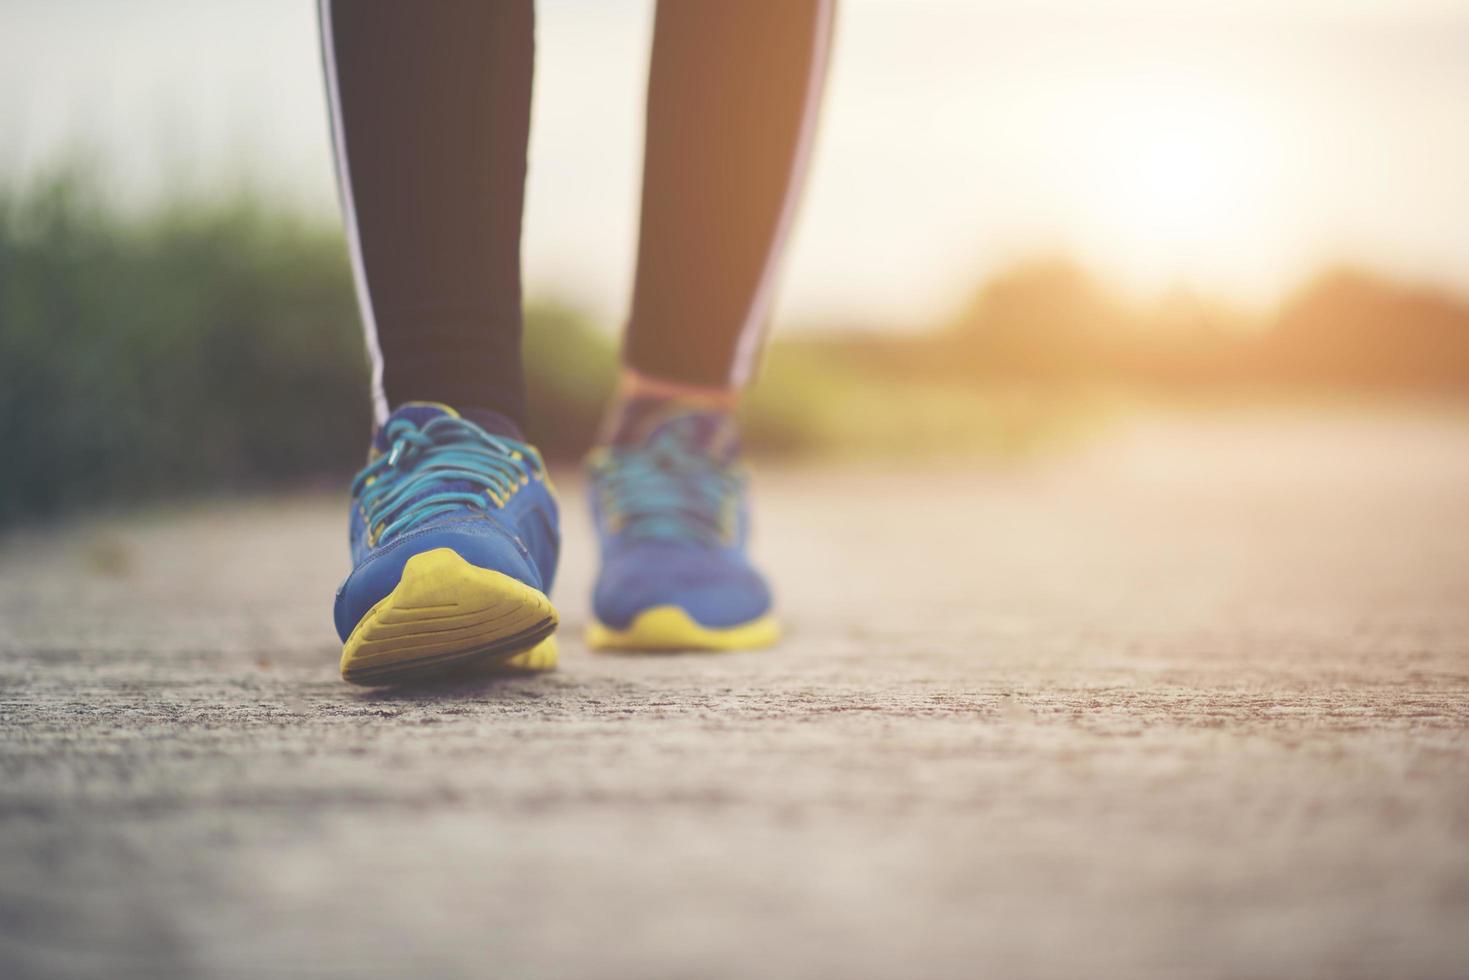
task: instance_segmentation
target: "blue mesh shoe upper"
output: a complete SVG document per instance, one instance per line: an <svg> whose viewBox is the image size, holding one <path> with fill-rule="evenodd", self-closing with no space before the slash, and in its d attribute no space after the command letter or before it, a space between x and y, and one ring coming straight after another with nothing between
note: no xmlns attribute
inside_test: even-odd
<svg viewBox="0 0 1469 980"><path fill-rule="evenodd" d="M336 627L344 641L361 617L396 586L409 557L438 548L450 548L473 565L504 573L549 594L559 553L559 520L556 502L538 452L523 441L487 431L509 428L498 416L464 417L441 405L410 402L393 413L375 436L370 461L353 482L349 533L354 569L338 591L335 612Z"/></svg>
<svg viewBox="0 0 1469 980"><path fill-rule="evenodd" d="M600 623L624 630L641 611L660 605L677 605L703 626L720 628L740 625L770 612L770 589L746 557L748 519L745 503L745 473L739 462L738 437L732 417L720 412L693 410L661 402L654 406L633 404L631 421L614 434L611 443L595 451L589 460L593 514L602 549L602 565L593 596L594 612Z"/></svg>

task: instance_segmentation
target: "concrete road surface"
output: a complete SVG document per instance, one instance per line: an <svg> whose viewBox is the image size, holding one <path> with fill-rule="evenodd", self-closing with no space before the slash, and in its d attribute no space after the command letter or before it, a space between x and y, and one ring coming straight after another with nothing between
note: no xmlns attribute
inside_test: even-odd
<svg viewBox="0 0 1469 980"><path fill-rule="evenodd" d="M759 475L759 551L777 582L791 636L777 651L731 655L593 656L578 643L592 563L577 484L566 476L567 562L556 596L564 612L564 667L553 675L383 694L339 682L329 600L345 564L343 515L337 499L260 500L14 534L0 541L0 976L838 977L1469 977L1469 424L1423 417L1258 419L1138 422L1080 451L998 471L940 465L772 470Z"/></svg>

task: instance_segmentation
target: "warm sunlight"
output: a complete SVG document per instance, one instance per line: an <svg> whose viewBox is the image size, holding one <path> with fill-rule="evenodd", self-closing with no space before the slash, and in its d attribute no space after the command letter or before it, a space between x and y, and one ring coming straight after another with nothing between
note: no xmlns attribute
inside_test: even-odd
<svg viewBox="0 0 1469 980"><path fill-rule="evenodd" d="M1249 294L1271 284L1278 271L1281 250L1292 238L1281 225L1284 215L1277 191L1283 173L1280 128L1268 117L1269 105L1232 99L1224 91L1210 91L1206 83L1176 77L1143 78L1097 91L1080 109L1074 128L1077 158L1084 162L1090 178L1078 189L1077 216L1093 251L1133 288L1154 290L1179 280L1223 284Z"/></svg>
<svg viewBox="0 0 1469 980"><path fill-rule="evenodd" d="M921 978L1469 978L1469 0L0 0L0 978L234 977Z"/></svg>
<svg viewBox="0 0 1469 980"><path fill-rule="evenodd" d="M1030 255L1063 254L1147 297L1179 286L1265 310L1325 265L1349 262L1404 277L1469 289L1469 135L1463 105L1469 81L1469 11L1461 0L1177 0L1053 0L1041 4L999 0L844 0L812 168L774 313L783 330L815 325L918 329L957 308L980 283ZM110 188L131 206L191 188L203 191L248 179L325 216L337 213L312 4L283 0L231 5L230 31L219 31L210 4L73 2L9 4L0 47L0 181L33 178L82 143L104 158ZM610 324L626 315L637 230L643 96L653 8L651 0L542 0L537 10L537 63L523 255L529 293L562 297ZM272 51L269 78L257 71L263 49Z"/></svg>

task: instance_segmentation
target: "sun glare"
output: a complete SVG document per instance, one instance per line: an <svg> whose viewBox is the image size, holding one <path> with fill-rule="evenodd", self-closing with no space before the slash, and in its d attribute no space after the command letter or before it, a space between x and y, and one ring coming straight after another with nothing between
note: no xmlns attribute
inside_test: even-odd
<svg viewBox="0 0 1469 980"><path fill-rule="evenodd" d="M1277 274L1280 212L1272 200L1272 189L1279 174L1279 144L1260 108L1169 79L1102 94L1079 130L1081 156L1091 167L1080 205L1092 245L1131 286L1152 290L1179 283L1248 292L1273 285Z"/></svg>
<svg viewBox="0 0 1469 980"><path fill-rule="evenodd" d="M1157 134L1151 141L1137 148L1134 182L1127 188L1137 220L1160 235L1177 240L1199 230L1216 229L1230 202L1229 182L1223 178L1227 163L1221 156L1219 146L1209 146L1208 133L1172 130Z"/></svg>

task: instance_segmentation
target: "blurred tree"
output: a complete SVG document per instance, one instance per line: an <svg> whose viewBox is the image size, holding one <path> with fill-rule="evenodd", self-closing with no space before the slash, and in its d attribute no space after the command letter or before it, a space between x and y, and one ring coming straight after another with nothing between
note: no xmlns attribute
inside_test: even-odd
<svg viewBox="0 0 1469 980"><path fill-rule="evenodd" d="M1264 346L1262 362L1268 376L1280 383L1380 389L1439 391L1469 391L1469 305L1438 290L1389 282L1359 270L1340 268L1322 274L1288 300Z"/></svg>
<svg viewBox="0 0 1469 980"><path fill-rule="evenodd" d="M330 222L308 221L246 192L221 200L183 201L143 216L119 216L85 170L72 166L24 192L0 192L0 523L77 506L329 479L344 483L362 459L369 426L366 362L342 236ZM747 433L755 450L1006 454L1041 443L1094 411L1093 389L1123 386L1148 393L1338 390L1469 394L1469 305L1461 298L1343 268L1324 273L1291 297L1273 319L1258 322L1217 301L1178 290L1149 306L1130 305L1068 259L1026 261L985 283L947 328L919 335L872 332L790 336L774 345L749 410ZM534 302L528 309L525 347L532 437L551 458L577 458L591 442L617 370L616 344L567 306Z"/></svg>

